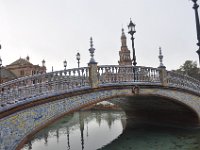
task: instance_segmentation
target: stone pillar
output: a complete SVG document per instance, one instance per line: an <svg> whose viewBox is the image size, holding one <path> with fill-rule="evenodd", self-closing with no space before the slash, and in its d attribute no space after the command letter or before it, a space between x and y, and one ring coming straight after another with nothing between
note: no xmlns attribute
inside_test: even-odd
<svg viewBox="0 0 200 150"><path fill-rule="evenodd" d="M98 86L98 80L97 73L98 75L97 70L97 63L96 62L90 63L92 62L88 63L89 69L89 78L90 86L93 88L97 88Z"/></svg>
<svg viewBox="0 0 200 150"><path fill-rule="evenodd" d="M90 62L88 63L89 69L89 78L90 86L93 88L97 88L98 86L98 79L97 74L98 76L97 69L97 63L94 58L95 47L94 49L93 45L93 41L91 36L90 41L90 47L89 51L91 56Z"/></svg>
<svg viewBox="0 0 200 150"><path fill-rule="evenodd" d="M163 86L167 86L168 85L167 78L167 72L166 67L158 67L159 71L159 73L160 81Z"/></svg>
<svg viewBox="0 0 200 150"><path fill-rule="evenodd" d="M159 69L159 73L160 81L163 86L167 86L168 85L167 78L167 73L166 68L163 64L163 59L162 50L160 46L159 49L159 54L158 59L159 57L160 64L158 68Z"/></svg>

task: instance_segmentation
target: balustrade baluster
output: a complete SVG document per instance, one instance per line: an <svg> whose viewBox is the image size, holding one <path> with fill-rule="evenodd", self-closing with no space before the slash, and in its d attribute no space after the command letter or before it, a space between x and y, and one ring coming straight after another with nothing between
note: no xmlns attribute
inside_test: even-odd
<svg viewBox="0 0 200 150"><path fill-rule="evenodd" d="M146 68L143 68L143 82L147 82L147 77L146 76L147 72Z"/></svg>
<svg viewBox="0 0 200 150"><path fill-rule="evenodd" d="M149 67L148 69L148 80L150 83L151 79L151 71Z"/></svg>
<svg viewBox="0 0 200 150"><path fill-rule="evenodd" d="M103 84L103 68L101 66L99 73L100 78L99 76L100 80L99 78L101 84L102 82Z"/></svg>
<svg viewBox="0 0 200 150"><path fill-rule="evenodd" d="M137 67L137 82L142 82L142 77L143 73L142 72L142 68L141 67Z"/></svg>
<svg viewBox="0 0 200 150"><path fill-rule="evenodd" d="M115 74L116 82L119 82L118 76L119 74L119 68L117 67L113 67L115 68L115 72L116 76Z"/></svg>

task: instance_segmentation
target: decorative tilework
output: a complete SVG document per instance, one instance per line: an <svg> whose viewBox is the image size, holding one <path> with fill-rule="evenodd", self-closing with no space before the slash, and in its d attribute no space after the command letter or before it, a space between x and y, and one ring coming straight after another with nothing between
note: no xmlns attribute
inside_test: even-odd
<svg viewBox="0 0 200 150"><path fill-rule="evenodd" d="M0 129L1 133L0 138L0 150L12 150L16 148L16 147L20 142L26 136L32 131L38 128L42 125L47 123L48 121L58 117L59 116L74 109L80 108L82 105L87 104L90 102L93 102L110 97L125 94L131 94L131 90L124 89L122 90L98 91L99 92L85 94L59 100L52 102L51 102L30 108L29 108L6 117L0 120Z"/></svg>
<svg viewBox="0 0 200 150"><path fill-rule="evenodd" d="M44 104L23 110L11 115L4 118L0 119L0 150L14 150L21 141L23 139L33 131L40 127L40 126L45 124L49 121L56 118L65 113L71 111L69 110L77 109L84 105L91 103L89 102L94 102L106 99L107 98L115 96L128 95L133 95L132 89L112 89L114 90L95 91L97 92L79 95L67 98L62 99ZM183 103L187 105L197 112L200 117L200 97L186 93L174 90L157 88L140 88L139 94L143 95L144 94L153 94L167 97L172 98Z"/></svg>

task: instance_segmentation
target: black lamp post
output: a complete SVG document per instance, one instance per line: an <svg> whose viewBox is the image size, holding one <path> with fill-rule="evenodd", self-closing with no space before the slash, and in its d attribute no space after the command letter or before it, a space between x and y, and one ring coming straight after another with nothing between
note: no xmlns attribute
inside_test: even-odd
<svg viewBox="0 0 200 150"><path fill-rule="evenodd" d="M131 36L132 45L133 53L133 65L136 66L137 65L135 52L134 43L134 37L133 36L135 32L136 34L135 25L132 21L131 19L130 22L128 26L128 32Z"/></svg>
<svg viewBox="0 0 200 150"><path fill-rule="evenodd" d="M64 69L66 70L67 65L67 61L66 60L62 63L64 64Z"/></svg>
<svg viewBox="0 0 200 150"><path fill-rule="evenodd" d="M197 45L199 48L197 51L196 51L199 56L199 64L200 66L200 25L199 20L198 9L199 5L197 4L197 0L192 0L194 4L193 7L193 8L195 12L196 27L197 33L197 38L198 42Z"/></svg>
<svg viewBox="0 0 200 150"><path fill-rule="evenodd" d="M76 58L78 62L77 61L78 65L78 69L80 66L80 54L79 51L76 55Z"/></svg>
<svg viewBox="0 0 200 150"><path fill-rule="evenodd" d="M1 74L2 68L2 59L0 57L0 85L2 82Z"/></svg>

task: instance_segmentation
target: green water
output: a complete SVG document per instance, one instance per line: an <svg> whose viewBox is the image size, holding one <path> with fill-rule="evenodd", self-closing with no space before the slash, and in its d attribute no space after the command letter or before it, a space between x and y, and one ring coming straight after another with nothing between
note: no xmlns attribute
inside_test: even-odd
<svg viewBox="0 0 200 150"><path fill-rule="evenodd" d="M42 130L38 133L24 146L23 150L80 150L93 150L101 148L103 146L108 144L118 137L123 131L123 125L125 128L126 122L126 117L124 111L81 111L64 117L60 120Z"/></svg>
<svg viewBox="0 0 200 150"><path fill-rule="evenodd" d="M138 125L134 127L127 127L123 133L115 140L100 150L200 150L200 130L194 129L183 129L171 127L167 127L154 125Z"/></svg>
<svg viewBox="0 0 200 150"><path fill-rule="evenodd" d="M146 123L142 123L135 118L127 118L123 111L92 111L88 110L75 113L64 117L58 121L37 133L24 147L23 150L90 150L94 150L98 149L103 150L200 150L200 129L184 128L170 127L154 125L150 125Z"/></svg>

